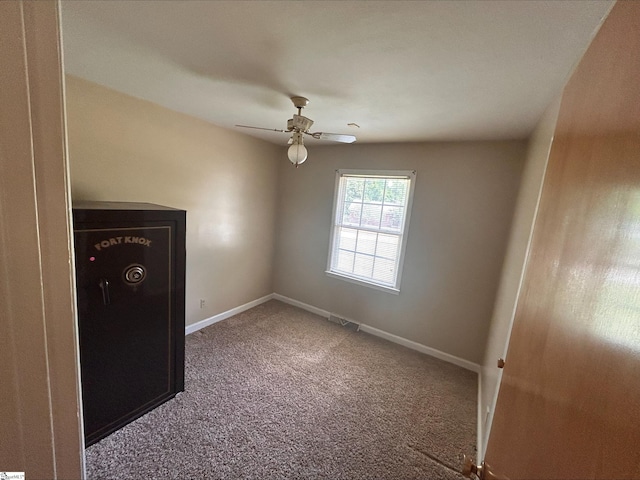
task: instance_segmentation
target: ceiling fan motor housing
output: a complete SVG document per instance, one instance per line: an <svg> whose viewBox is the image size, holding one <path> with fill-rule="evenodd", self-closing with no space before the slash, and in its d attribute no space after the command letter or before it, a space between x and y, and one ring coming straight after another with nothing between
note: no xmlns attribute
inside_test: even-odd
<svg viewBox="0 0 640 480"><path fill-rule="evenodd" d="M310 119L306 117L299 115L294 114L292 119L288 119L287 128L289 131L294 130L299 130L303 132L307 132L310 129L314 122Z"/></svg>

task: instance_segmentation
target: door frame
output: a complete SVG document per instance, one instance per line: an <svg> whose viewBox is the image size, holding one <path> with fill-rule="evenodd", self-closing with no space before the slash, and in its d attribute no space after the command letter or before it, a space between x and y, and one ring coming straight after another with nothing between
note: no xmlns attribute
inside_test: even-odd
<svg viewBox="0 0 640 480"><path fill-rule="evenodd" d="M0 56L3 66L0 70L1 93L0 128L3 134L0 156L0 250L2 261L0 271L0 315L3 332L0 341L5 367L0 372L2 382L0 428L3 438L10 439L0 453L0 466L12 471L24 471L27 478L85 478L75 287L70 191L59 1L20 1L0 2Z"/></svg>

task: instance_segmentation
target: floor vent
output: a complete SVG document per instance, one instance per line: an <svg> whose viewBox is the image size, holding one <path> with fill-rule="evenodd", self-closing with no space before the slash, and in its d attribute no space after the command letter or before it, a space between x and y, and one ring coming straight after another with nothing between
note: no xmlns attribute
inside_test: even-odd
<svg viewBox="0 0 640 480"><path fill-rule="evenodd" d="M334 323L336 323L346 328L348 328L355 331L359 331L359 329L360 325L357 323L334 314L330 314L328 320Z"/></svg>

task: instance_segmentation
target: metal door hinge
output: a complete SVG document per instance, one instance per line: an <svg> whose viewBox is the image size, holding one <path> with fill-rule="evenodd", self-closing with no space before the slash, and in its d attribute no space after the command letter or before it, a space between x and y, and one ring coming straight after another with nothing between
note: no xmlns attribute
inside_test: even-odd
<svg viewBox="0 0 640 480"><path fill-rule="evenodd" d="M479 465L475 465L474 460L466 455L464 455L463 466L461 471L462 475L468 478L472 478L472 475L474 475L480 480L509 480L508 478L502 475L497 474L491 470L489 466L483 462Z"/></svg>

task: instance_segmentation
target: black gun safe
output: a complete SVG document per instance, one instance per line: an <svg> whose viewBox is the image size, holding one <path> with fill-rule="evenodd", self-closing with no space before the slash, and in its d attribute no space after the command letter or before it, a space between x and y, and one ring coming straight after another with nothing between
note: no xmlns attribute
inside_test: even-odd
<svg viewBox="0 0 640 480"><path fill-rule="evenodd" d="M151 204L114 202L77 202L73 206L76 274L85 441L87 447L173 397L184 388L185 284L185 211Z"/></svg>

